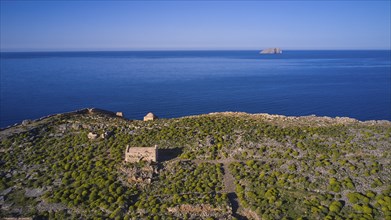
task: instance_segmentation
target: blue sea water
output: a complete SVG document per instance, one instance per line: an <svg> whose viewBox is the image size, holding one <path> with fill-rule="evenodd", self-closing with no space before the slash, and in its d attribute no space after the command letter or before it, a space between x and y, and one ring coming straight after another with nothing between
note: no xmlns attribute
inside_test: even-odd
<svg viewBox="0 0 391 220"><path fill-rule="evenodd" d="M0 128L28 119L34 119L50 114L70 111L87 107L94 107L124 112L126 118L140 119L150 111L163 118L168 118L205 113L225 111L239 111L253 113L265 113L298 116L314 114L320 116L344 116L363 120L382 119L391 120L391 51L286 51L279 55L260 55L258 51L142 51L118 52L1 52L0 99Z"/></svg>

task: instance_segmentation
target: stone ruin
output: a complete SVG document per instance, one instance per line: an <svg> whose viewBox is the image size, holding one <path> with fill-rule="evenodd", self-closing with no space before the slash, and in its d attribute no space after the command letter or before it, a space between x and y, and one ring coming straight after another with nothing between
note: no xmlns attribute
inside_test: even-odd
<svg viewBox="0 0 391 220"><path fill-rule="evenodd" d="M151 112L149 113L145 116L144 116L143 120L146 121L152 121L158 119L158 117Z"/></svg>
<svg viewBox="0 0 391 220"><path fill-rule="evenodd" d="M125 174L127 182L131 183L144 184L149 184L151 183L153 178L158 174L158 169L156 164L148 163L147 161L147 163L140 166L141 165L131 164L129 163L122 167L121 168L120 170Z"/></svg>
<svg viewBox="0 0 391 220"><path fill-rule="evenodd" d="M214 207L208 204L183 204L176 206L172 207L168 207L167 210L170 213L174 214L174 216L180 219L183 219L184 215L190 216L190 219L197 219L200 217L204 218L213 217L213 219L231 219L230 217L232 212L232 208L229 206L223 207L225 206L220 206Z"/></svg>
<svg viewBox="0 0 391 220"><path fill-rule="evenodd" d="M127 146L126 148L125 155L125 162L133 163L143 161L148 161L157 162L158 156L158 152L157 145L153 146L155 147L131 147Z"/></svg>
<svg viewBox="0 0 391 220"><path fill-rule="evenodd" d="M158 153L157 144L153 147L130 147L127 145L125 153L125 164L121 169L126 175L128 182L133 182L144 184L150 184L154 176L158 173L157 168L157 164L155 163L158 159ZM145 163L138 163L143 162Z"/></svg>
<svg viewBox="0 0 391 220"><path fill-rule="evenodd" d="M87 139L93 140L97 139L99 137L102 139L107 139L111 137L111 135L112 137L114 133L110 131L106 131L100 135L96 133L92 132L89 132L87 136L89 138Z"/></svg>

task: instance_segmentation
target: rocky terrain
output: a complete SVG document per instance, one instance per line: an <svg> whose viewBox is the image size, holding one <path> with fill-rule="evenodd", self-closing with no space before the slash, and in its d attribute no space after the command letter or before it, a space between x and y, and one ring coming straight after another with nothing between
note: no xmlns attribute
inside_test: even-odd
<svg viewBox="0 0 391 220"><path fill-rule="evenodd" d="M262 54L281 54L282 52L283 51L279 48L268 48L263 50L259 53Z"/></svg>
<svg viewBox="0 0 391 220"><path fill-rule="evenodd" d="M391 172L390 168L391 136L391 123L387 121L369 121L363 122L348 118L336 118L309 116L305 117L288 117L276 115L225 112L171 119L162 119L147 121L125 119L119 114L98 110L84 110L51 116L13 126L0 131L0 218L11 217L31 217L38 219L256 219L391 219ZM127 145L141 147L159 146L158 162L124 163L124 153Z"/></svg>

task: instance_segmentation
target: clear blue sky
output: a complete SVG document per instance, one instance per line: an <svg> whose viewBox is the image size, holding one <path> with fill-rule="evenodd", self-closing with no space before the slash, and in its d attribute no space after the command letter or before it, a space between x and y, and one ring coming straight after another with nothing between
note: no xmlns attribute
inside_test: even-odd
<svg viewBox="0 0 391 220"><path fill-rule="evenodd" d="M390 49L391 39L390 32L390 0L380 1L224 1L77 1L1 1L1 51L42 51L65 50L163 50L210 49L246 49L257 50L266 47L280 47L284 49Z"/></svg>

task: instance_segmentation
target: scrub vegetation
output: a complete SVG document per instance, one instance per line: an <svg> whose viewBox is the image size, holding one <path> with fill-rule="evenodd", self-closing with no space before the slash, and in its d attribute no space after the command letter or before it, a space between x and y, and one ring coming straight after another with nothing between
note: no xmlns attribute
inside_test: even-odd
<svg viewBox="0 0 391 220"><path fill-rule="evenodd" d="M31 217L45 219L233 219L241 218L248 219L391 219L391 123L387 121L376 121L360 122L349 118L305 117L287 117L262 114L220 113L172 119L161 119L147 122L116 117L104 113L84 114L58 114L41 120L28 122L0 131L0 217ZM124 161L125 145L143 147L159 145L159 158L157 163L143 161L128 165ZM152 177L150 183L129 177L129 169L149 173ZM90 132L109 135L91 139L87 138Z"/></svg>

